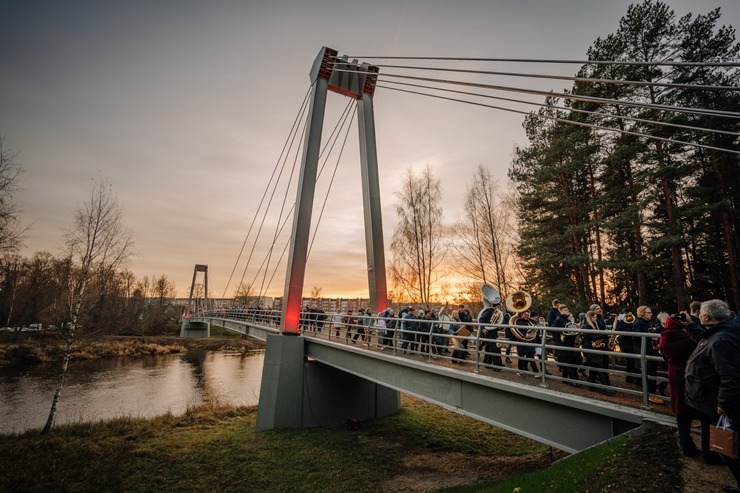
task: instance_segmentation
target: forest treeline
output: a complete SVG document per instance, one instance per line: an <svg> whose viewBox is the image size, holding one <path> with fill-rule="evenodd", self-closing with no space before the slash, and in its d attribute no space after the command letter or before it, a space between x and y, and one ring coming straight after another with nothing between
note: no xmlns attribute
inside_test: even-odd
<svg viewBox="0 0 740 493"><path fill-rule="evenodd" d="M585 305L597 300L616 306L656 304L667 309L686 309L690 300L725 299L736 309L740 306L740 216L740 168L737 152L740 148L740 62L734 28L720 24L719 8L704 15L687 15L680 18L663 2L649 1L630 7L615 33L596 40L588 50L588 61L626 61L638 63L583 64L569 93L551 97L537 113L526 118L524 125L530 144L518 149L508 174L518 192L519 241L517 250L529 289L544 296L573 299Z"/></svg>
<svg viewBox="0 0 740 493"><path fill-rule="evenodd" d="M740 62L734 28L720 24L720 10L677 18L668 5L659 1L650 0L631 6L614 33L594 41L573 77L556 77L572 81L572 87L560 93L550 92L522 122L529 142L517 148L507 173L512 183L501 186L486 167L480 164L464 195L464 218L451 226L442 221L440 185L428 168L416 176L410 170L397 192L399 222L394 233L390 266L393 301L434 302L454 295L472 300L479 300L481 283L492 283L504 296L519 288L531 293L538 308L547 309L555 297L583 311L595 301L612 308L653 305L669 311L687 308L690 300L726 299L734 310L740 308L740 218L737 213L740 202ZM445 286L445 278L470 279L466 286ZM500 87L479 82L476 86L494 91Z"/></svg>
<svg viewBox="0 0 740 493"><path fill-rule="evenodd" d="M166 275L137 278L127 268L109 270L101 269L95 271L86 288L86 301L81 323L83 330L89 328L88 335L157 335L177 324L182 314L183 307L175 305L176 288ZM71 256L57 257L48 252L38 252L30 258L10 255L0 259L0 313L2 325L15 328L37 323L59 326L68 322L71 302L70 287L79 275L79 268Z"/></svg>

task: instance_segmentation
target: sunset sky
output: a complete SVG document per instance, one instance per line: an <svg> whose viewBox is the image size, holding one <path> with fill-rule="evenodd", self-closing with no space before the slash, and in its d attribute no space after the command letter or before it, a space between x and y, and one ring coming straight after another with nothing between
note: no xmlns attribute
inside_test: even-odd
<svg viewBox="0 0 740 493"><path fill-rule="evenodd" d="M0 8L0 132L23 166L17 197L22 224L30 227L22 253L28 257L40 250L61 254L63 230L71 224L73 210L87 197L93 179L100 174L110 181L122 207L126 226L133 232L136 252L129 267L137 277L165 275L176 284L179 296L187 296L195 264L208 264L212 294L231 296L243 271L249 244L228 290L226 285L258 205L309 86L308 70L323 45L351 56L431 56L583 60L593 40L614 32L631 2L620 0L517 0L297 1L126 1L118 2L5 0ZM476 167L483 163L506 188L506 174L515 145L526 145L519 115L378 89L374 99L386 246L390 244L395 222L395 196L405 171L429 166L441 181L445 219L449 224L459 218L462 199ZM319 285L324 296L368 296L356 121L349 137L309 260L304 293ZM740 27L739 0L667 0L678 16L722 7L721 23ZM333 126L347 98L330 94L325 135ZM282 296L284 269L280 269L267 294ZM568 82L532 82L530 86L562 92ZM244 281L251 282L265 253L258 251ZM517 67L522 72L555 72L553 67ZM571 75L579 67L568 66L564 73Z"/></svg>

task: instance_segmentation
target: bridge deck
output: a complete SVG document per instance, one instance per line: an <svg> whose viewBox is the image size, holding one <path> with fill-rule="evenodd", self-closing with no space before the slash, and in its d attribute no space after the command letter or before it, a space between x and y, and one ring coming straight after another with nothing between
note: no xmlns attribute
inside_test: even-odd
<svg viewBox="0 0 740 493"><path fill-rule="evenodd" d="M570 452L578 451L639 426L645 418L672 426L674 419L666 402L645 406L645 393L639 388L625 382L624 372L616 367L610 374L611 384L608 394L597 384L586 386L582 380L576 387L561 378L557 363L550 357L544 367L549 374L518 371L516 352L512 350L511 361L498 368L481 364L482 354L472 351L467 364L454 364L449 351L438 355L432 355L383 347L374 334L363 344L360 337L354 342L347 340L342 329L337 337L336 330L325 327L321 330L303 330L305 341L305 354L309 359L374 382L383 386L416 396L447 408ZM197 319L262 338L279 330L267 324L214 317L201 317Z"/></svg>

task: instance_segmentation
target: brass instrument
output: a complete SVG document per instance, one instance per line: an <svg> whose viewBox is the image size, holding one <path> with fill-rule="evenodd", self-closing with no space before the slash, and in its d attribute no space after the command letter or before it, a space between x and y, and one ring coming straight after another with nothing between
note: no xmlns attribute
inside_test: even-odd
<svg viewBox="0 0 740 493"><path fill-rule="evenodd" d="M619 335L611 335L608 342L608 347L610 351L614 352L619 343Z"/></svg>
<svg viewBox="0 0 740 493"><path fill-rule="evenodd" d="M601 350L606 348L607 346L607 342L602 339L596 339L591 342L591 345L592 349L596 349Z"/></svg>
<svg viewBox="0 0 740 493"><path fill-rule="evenodd" d="M480 311L476 320L479 320L481 315L486 308L495 307L491 317L490 324L500 324L503 318L503 313L500 309L496 308L501 302L501 296L497 289L488 284L484 284L481 289L482 291L482 300L484 307L484 309Z"/></svg>
<svg viewBox="0 0 740 493"><path fill-rule="evenodd" d="M515 313L508 323L513 326L510 329L515 338L521 341L527 342L531 342L535 340L538 334L537 329L529 329L525 331L515 326L517 321L520 317L520 314L525 311L531 306L532 300L531 296L525 291L515 291L507 296L505 303L507 309Z"/></svg>
<svg viewBox="0 0 740 493"><path fill-rule="evenodd" d="M531 305L532 301L531 297L528 292L522 291L515 291L507 296L505 303L507 309L513 312L521 312L527 310Z"/></svg>
<svg viewBox="0 0 740 493"><path fill-rule="evenodd" d="M572 330L575 329L579 329L578 325L572 322L570 322L566 324L565 329L571 329L562 331L563 335L568 336L577 336L581 334L581 332L577 330Z"/></svg>
<svg viewBox="0 0 740 493"><path fill-rule="evenodd" d="M566 323L565 329L567 329L560 333L565 337L575 337L574 347L581 347L582 339L582 333L577 329L580 329L579 325L573 322Z"/></svg>
<svg viewBox="0 0 740 493"><path fill-rule="evenodd" d="M624 320L623 318L624 323L629 324L633 324L635 320L635 315L631 312L627 312L625 315Z"/></svg>

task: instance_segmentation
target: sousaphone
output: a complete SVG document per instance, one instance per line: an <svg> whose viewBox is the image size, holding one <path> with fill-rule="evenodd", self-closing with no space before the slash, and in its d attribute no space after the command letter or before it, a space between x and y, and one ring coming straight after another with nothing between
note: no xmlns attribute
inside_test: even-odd
<svg viewBox="0 0 740 493"><path fill-rule="evenodd" d="M531 342L535 340L538 333L536 329L529 329L524 331L516 326L516 322L520 316L521 313L529 309L532 302L531 296L526 291L515 291L507 296L505 303L506 308L515 313L508 323L513 326L510 329L515 338L521 341L527 342Z"/></svg>
<svg viewBox="0 0 740 493"><path fill-rule="evenodd" d="M480 311L476 320L480 320L481 315L486 308L494 308L489 324L499 324L503 318L503 313L500 309L496 308L501 302L501 296L498 290L489 284L485 284L481 287L482 293L482 301L484 306L483 310Z"/></svg>

